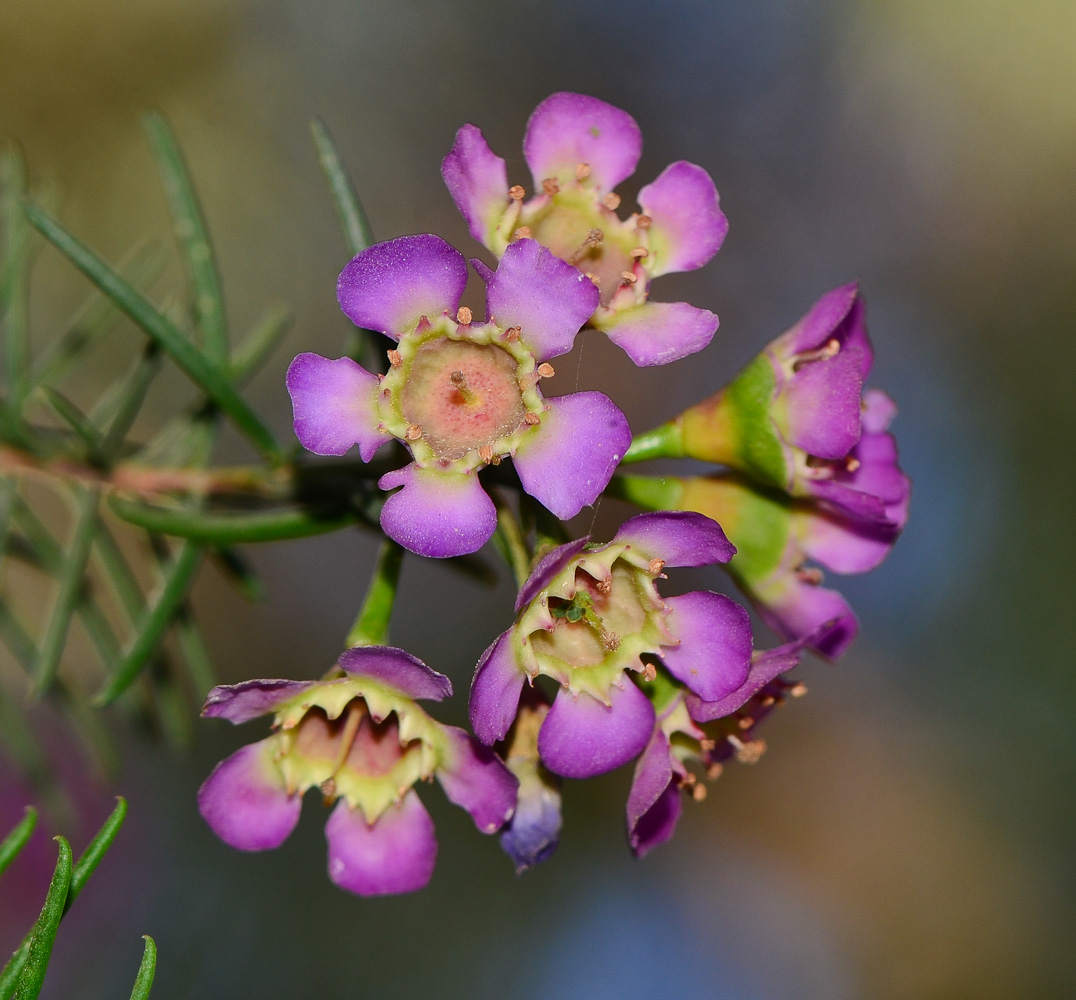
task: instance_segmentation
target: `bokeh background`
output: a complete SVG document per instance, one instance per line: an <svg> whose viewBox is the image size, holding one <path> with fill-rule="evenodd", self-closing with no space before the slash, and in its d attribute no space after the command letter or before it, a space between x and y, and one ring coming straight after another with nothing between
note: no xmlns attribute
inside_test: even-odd
<svg viewBox="0 0 1076 1000"><path fill-rule="evenodd" d="M323 815L312 800L294 838L272 855L242 855L219 844L197 816L193 793L215 761L257 734L205 721L186 757L121 728L126 764L117 783L97 778L58 723L49 748L82 817L46 821L0 890L0 954L15 946L40 904L54 852L45 832L65 828L84 841L121 789L132 805L126 829L62 928L43 998L126 996L141 952L140 934L153 933L161 950L154 998L557 997L916 998L943 1000L1076 996L1076 666L1073 642L1076 184L1076 6L1069 0L729 0L623 1L219 0L6 0L0 7L0 139L16 140L63 222L112 260L146 237L169 239L168 216L138 117L152 107L167 114L183 144L211 224L234 329L251 327L267 301L286 302L298 319L289 339L249 391L282 436L291 426L282 373L296 351L339 352L348 331L332 292L346 253L308 135L308 120L320 115L334 134L380 239L427 230L477 252L439 179L439 163L463 121L478 123L517 181L527 180L519 144L530 109L554 89L582 90L632 111L645 133L644 157L627 197L675 158L701 163L716 179L732 230L719 256L700 273L662 279L659 298L686 298L721 314L721 331L701 356L642 374L595 334L560 368L553 391L598 387L615 396L641 430L709 393L831 286L860 278L878 358L873 379L902 406L895 429L914 488L911 524L890 558L875 574L841 584L862 618L863 635L837 667L810 660L799 673L811 692L766 722L767 753L756 767L730 767L703 804L686 809L676 840L640 863L630 859L621 827L629 770L567 789L565 841L551 863L517 880L494 841L475 836L465 814L433 802L443 849L431 888L416 897L362 901L335 890L324 875ZM195 596L221 678L318 675L335 657L363 590L375 543L355 532L248 552L268 585L267 602L249 606L207 568ZM511 597L414 558L406 564L393 637L457 681L457 722L474 660L508 619ZM42 343L86 293L85 283L48 249L35 270L32 307ZM0 819L14 820L26 796L8 762L0 759ZM607 503L577 526L606 534L627 510ZM165 414L189 391L178 374L153 402ZM679 581L683 588L717 583L703 572ZM182 272L171 264L162 286L181 289ZM242 458L239 442L224 441L222 459Z"/></svg>

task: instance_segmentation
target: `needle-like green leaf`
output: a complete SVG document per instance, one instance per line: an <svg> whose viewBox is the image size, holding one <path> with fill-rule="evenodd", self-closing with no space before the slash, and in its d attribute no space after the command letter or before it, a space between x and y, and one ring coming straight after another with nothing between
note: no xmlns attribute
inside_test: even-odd
<svg viewBox="0 0 1076 1000"><path fill-rule="evenodd" d="M6 375L11 411L16 414L28 388L30 361L30 348L28 314L28 266L29 232L23 212L23 204L26 194L25 169L21 155L12 147L0 156L0 233L4 234L3 256L0 260L0 325L2 325Z"/></svg>
<svg viewBox="0 0 1076 1000"><path fill-rule="evenodd" d="M167 121L159 113L149 113L143 120L157 160L162 182L171 212L175 233L182 251L192 288L195 312L202 333L206 356L219 365L226 362L229 354L227 329L221 287L210 242L204 220L183 155Z"/></svg>
<svg viewBox="0 0 1076 1000"><path fill-rule="evenodd" d="M232 361L231 368L236 384L243 384L258 370L290 328L294 320L293 314L284 307L277 305L271 307L238 348Z"/></svg>
<svg viewBox="0 0 1076 1000"><path fill-rule="evenodd" d="M37 821L37 811L32 807L28 807L24 817L0 843L0 875L7 868L29 839L35 829Z"/></svg>
<svg viewBox="0 0 1076 1000"><path fill-rule="evenodd" d="M281 452L271 432L237 392L226 369L210 360L179 328L100 258L37 206L27 204L26 213L33 225L67 257L177 363L180 368L203 390L269 460L275 463L281 460Z"/></svg>
<svg viewBox="0 0 1076 1000"><path fill-rule="evenodd" d="M145 946L143 955L131 995L131 1000L145 1000L149 997L155 974L156 959L157 951L154 939L148 935L144 935Z"/></svg>
<svg viewBox="0 0 1076 1000"><path fill-rule="evenodd" d="M59 856L42 910L29 941L25 960L15 986L13 1000L36 1000L43 984L58 926L64 912L72 880L72 855L70 846L64 837L57 837Z"/></svg>
<svg viewBox="0 0 1076 1000"><path fill-rule="evenodd" d="M349 250L353 256L374 243L370 225L360 201L343 165L329 131L320 119L313 119L310 127L321 167L329 184L331 194L342 226Z"/></svg>
<svg viewBox="0 0 1076 1000"><path fill-rule="evenodd" d="M123 797L117 796L116 805L109 816L76 861L71 874L70 888L64 908L65 914L80 893L119 833L127 813L127 802Z"/></svg>

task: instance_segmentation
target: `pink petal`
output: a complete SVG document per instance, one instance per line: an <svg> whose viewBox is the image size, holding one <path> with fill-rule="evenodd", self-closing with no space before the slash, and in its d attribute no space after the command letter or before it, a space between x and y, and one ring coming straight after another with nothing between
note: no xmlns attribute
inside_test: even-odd
<svg viewBox="0 0 1076 1000"><path fill-rule="evenodd" d="M301 795L287 793L281 772L273 758L276 741L271 738L245 746L218 764L198 791L198 805L200 813L219 838L231 846L244 851L258 851L276 848L288 837L298 822L301 809Z"/></svg>
<svg viewBox="0 0 1076 1000"><path fill-rule="evenodd" d="M201 713L205 717L227 719L237 725L273 711L280 704L292 698L316 683L312 681L298 681L279 679L255 679L232 685L217 685L209 692Z"/></svg>
<svg viewBox="0 0 1076 1000"><path fill-rule="evenodd" d="M451 196L467 223L473 237L487 247L509 202L505 161L491 151L480 129L471 124L465 124L457 133L453 147L442 162L442 176Z"/></svg>
<svg viewBox="0 0 1076 1000"><path fill-rule="evenodd" d="M515 718L525 673L515 657L512 646L512 630L508 629L487 648L477 666L470 693L469 709L471 726L476 735L483 743L492 744L505 738Z"/></svg>
<svg viewBox="0 0 1076 1000"><path fill-rule="evenodd" d="M531 170L536 190L540 190L543 179L555 178L563 184L575 184L578 164L585 163L590 167L590 179L599 191L608 192L634 172L642 150L641 130L630 115L596 98L572 93L561 92L552 95L539 104L529 119L523 145L525 159Z"/></svg>
<svg viewBox="0 0 1076 1000"><path fill-rule="evenodd" d="M304 448L319 455L342 455L358 443L363 461L370 461L377 449L392 437L379 428L376 403L378 379L350 358L328 359L312 353L301 353L293 360L287 372L286 385L292 401L295 433Z"/></svg>
<svg viewBox="0 0 1076 1000"><path fill-rule="evenodd" d="M490 748L479 743L462 729L444 725L443 730L447 738L448 746L445 760L437 772L437 778L450 801L466 809L481 832L489 834L496 832L510 819L515 808L519 781Z"/></svg>
<svg viewBox="0 0 1076 1000"><path fill-rule="evenodd" d="M637 762L627 804L627 822L630 846L637 857L641 857L670 838L674 832L681 810L679 790L673 779L674 770L670 744L667 736L656 727L645 749Z"/></svg>
<svg viewBox="0 0 1076 1000"><path fill-rule="evenodd" d="M714 701L739 687L747 677L750 665L753 642L749 614L743 607L724 595L706 591L698 591L666 599L665 603L671 608L667 621L668 630L681 641L679 646L661 648L660 655L670 673L706 701Z"/></svg>
<svg viewBox="0 0 1076 1000"><path fill-rule="evenodd" d="M488 313L501 328L520 327L522 340L531 347L539 362L571 351L577 333L598 306L599 294L597 287L578 269L557 257L545 247L531 239L520 239L507 247L495 274L488 282L487 297Z"/></svg>
<svg viewBox="0 0 1076 1000"><path fill-rule="evenodd" d="M398 805L390 806L372 826L366 823L361 811L351 808L341 799L326 824L325 830L329 851L329 876L334 883L345 890L364 896L404 893L422 889L429 881L436 863L437 845L433 823L414 790L409 790Z"/></svg>
<svg viewBox="0 0 1076 1000"><path fill-rule="evenodd" d="M440 701L452 695L452 684L448 677L432 669L416 657L402 649L385 646L362 646L349 649L340 656L339 664L347 672L357 676L367 676L391 686L413 699L425 699Z"/></svg>
<svg viewBox="0 0 1076 1000"><path fill-rule="evenodd" d="M679 161L667 167L656 180L639 191L638 202L652 221L650 228L650 243L651 257L647 259L648 271L654 277L668 273L698 269L708 262L720 248L728 231L728 220L720 209L718 192L708 173L702 168L685 161Z"/></svg>
<svg viewBox="0 0 1076 1000"><path fill-rule="evenodd" d="M624 522L614 538L614 542L630 544L648 557L662 560L667 567L696 567L718 563L728 563L736 551L719 524L705 515L690 511L664 511L637 515Z"/></svg>
<svg viewBox="0 0 1076 1000"><path fill-rule="evenodd" d="M410 551L434 558L444 558L476 552L491 537L496 526L496 513L494 505L474 474L420 468L412 464L380 477L379 487L386 490L399 486L404 488L388 498L381 511L381 526L388 535Z"/></svg>
<svg viewBox="0 0 1076 1000"><path fill-rule="evenodd" d="M625 416L608 397L598 392L581 392L548 400L549 409L541 416L541 424L523 439L514 456L514 463L524 489L562 520L573 517L585 506L594 502L605 488L631 441L631 433Z"/></svg>
<svg viewBox="0 0 1076 1000"><path fill-rule="evenodd" d="M629 680L625 680L623 689L613 687L610 692L611 707L584 693L574 697L565 687L560 690L540 729L538 744L542 760L551 771L568 778L588 778L615 769L638 755L646 745L653 730L655 719L653 706L643 693Z"/></svg>
<svg viewBox="0 0 1076 1000"><path fill-rule="evenodd" d="M426 234L403 237L369 247L351 260L340 274L337 287L338 300L343 311L357 326L382 332L395 339L416 327L422 315L433 319L445 312L455 313L466 284L468 275L466 262L462 254L437 236Z"/></svg>
<svg viewBox="0 0 1076 1000"><path fill-rule="evenodd" d="M711 340L719 325L718 317L708 310L692 306L686 303L647 302L623 311L596 317L594 322L611 340L625 351L636 365L644 366L664 365L701 351Z"/></svg>

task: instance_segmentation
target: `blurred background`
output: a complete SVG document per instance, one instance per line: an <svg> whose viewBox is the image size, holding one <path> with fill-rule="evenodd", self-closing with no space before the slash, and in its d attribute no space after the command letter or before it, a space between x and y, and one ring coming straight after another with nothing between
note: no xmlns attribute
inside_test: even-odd
<svg viewBox="0 0 1076 1000"><path fill-rule="evenodd" d="M62 929L43 998L126 996L147 932L161 949L154 998L415 996L540 998L681 995L738 998L1053 998L1076 995L1076 679L1073 634L1076 258L1076 6L1069 0L712 0L510 3L402 0L56 0L6 0L0 7L0 139L17 141L61 221L112 261L148 237L168 242L171 227L139 116L159 108L178 131L210 222L234 328L249 328L270 300L290 306L297 324L248 395L282 437L291 431L283 371L298 350L339 354L349 327L335 305L334 280L347 255L307 130L319 115L333 132L380 240L426 230L477 253L439 178L439 163L463 121L478 123L516 182L529 183L519 146L529 111L555 89L591 93L633 113L646 146L624 202L675 158L701 163L716 179L732 228L721 254L702 272L660 279L658 299L685 299L720 313L721 331L699 357L643 373L594 333L558 369L553 392L598 387L616 397L640 431L712 392L831 286L859 278L878 357L873 377L902 407L894 428L914 490L910 525L888 561L871 576L837 582L861 616L863 634L839 666L808 660L798 673L811 693L767 720L763 761L729 768L704 803L686 808L676 839L640 863L629 857L622 826L630 769L566 790L564 840L553 861L517 880L494 840L475 836L467 816L429 795L442 847L431 888L414 897L362 901L336 890L324 876L323 812L312 798L293 839L271 855L242 855L217 842L196 813L194 792L216 761L263 731L200 721L186 756L122 729L125 768L115 783L98 778L56 719L37 716L78 815L47 818L2 887L0 955L15 947L41 904L59 829L83 843L121 790L132 806L127 826ZM194 598L221 679L319 675L335 658L365 586L375 542L357 531L247 551L267 583L268 600L250 606L206 568ZM472 664L509 618L513 592L506 579L492 591L429 562L407 560L392 636L457 683L449 721L461 721ZM86 294L86 283L52 250L40 252L31 305L42 344ZM31 794L0 757L0 822L10 827ZM628 510L608 502L575 524L606 538ZM178 374L152 403L166 414L190 391ZM673 581L682 589L719 582L702 572ZM86 369L88 385L117 362L105 356ZM171 263L160 287L182 289L182 270ZM226 438L217 457L243 459L243 445ZM79 674L78 645L64 669Z"/></svg>

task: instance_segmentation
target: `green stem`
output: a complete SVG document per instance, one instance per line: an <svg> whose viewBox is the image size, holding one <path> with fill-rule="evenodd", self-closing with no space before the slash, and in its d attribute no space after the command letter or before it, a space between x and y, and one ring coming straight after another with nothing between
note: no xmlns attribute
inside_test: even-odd
<svg viewBox="0 0 1076 1000"><path fill-rule="evenodd" d="M530 575L531 557L519 520L508 504L496 494L494 498L497 509L497 525L494 537L495 546L513 574L517 587L521 587Z"/></svg>
<svg viewBox="0 0 1076 1000"><path fill-rule="evenodd" d="M346 647L388 644L389 624L395 600L404 549L387 537L383 542L379 552L376 566L360 611L345 640Z"/></svg>
<svg viewBox="0 0 1076 1000"><path fill-rule="evenodd" d="M684 453L682 428L678 421L671 421L635 437L623 458L623 464L660 458L683 457Z"/></svg>

